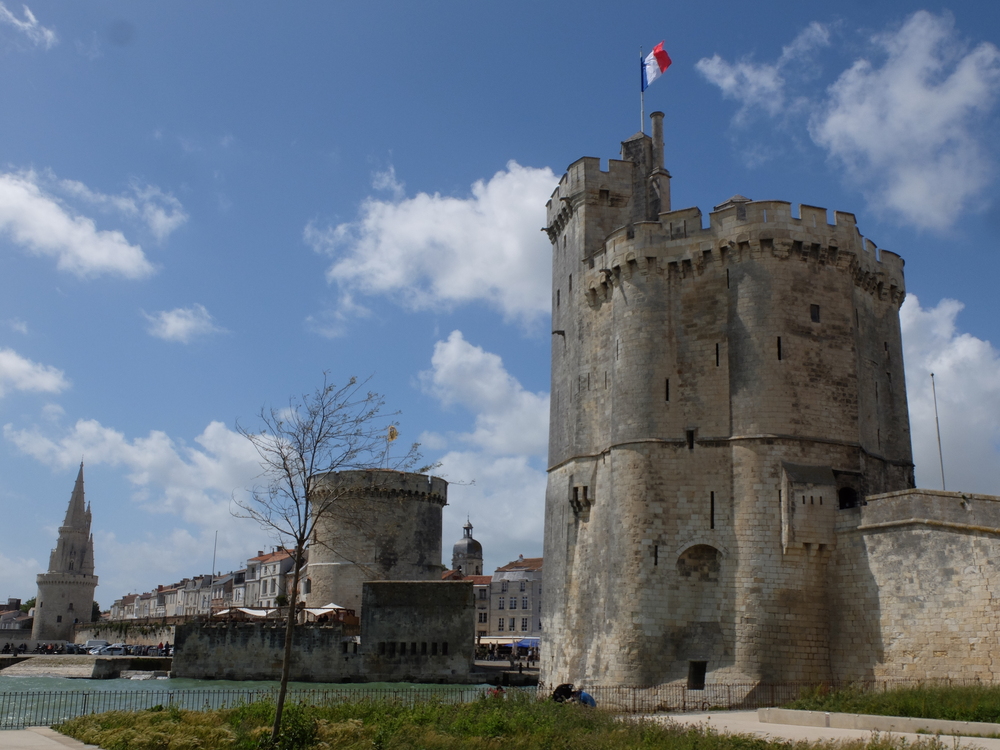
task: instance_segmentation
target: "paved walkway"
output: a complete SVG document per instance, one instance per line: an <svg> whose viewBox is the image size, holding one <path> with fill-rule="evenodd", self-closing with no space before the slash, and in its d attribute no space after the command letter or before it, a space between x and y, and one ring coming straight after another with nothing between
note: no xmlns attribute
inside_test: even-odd
<svg viewBox="0 0 1000 750"><path fill-rule="evenodd" d="M67 750L67 748L74 750L82 750L86 748L96 748L97 746L85 744L65 736L47 727L33 727L22 730L0 730L0 750Z"/></svg>
<svg viewBox="0 0 1000 750"><path fill-rule="evenodd" d="M672 720L683 725L704 724L721 733L745 734L759 736L768 739L797 741L840 740L870 739L872 732L868 730L844 729L761 723L756 711L733 711L727 712L689 713L683 714L657 714L653 718L657 720ZM969 737L954 738L958 744L952 745L953 737L941 735L948 747L977 748L984 750L1000 750L1000 739ZM905 738L909 744L915 741L928 739L933 735L909 733L893 733L892 736Z"/></svg>

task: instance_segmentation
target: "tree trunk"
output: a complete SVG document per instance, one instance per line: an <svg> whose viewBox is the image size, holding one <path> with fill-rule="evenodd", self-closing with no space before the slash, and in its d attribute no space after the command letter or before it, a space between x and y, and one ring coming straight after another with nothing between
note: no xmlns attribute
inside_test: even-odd
<svg viewBox="0 0 1000 750"><path fill-rule="evenodd" d="M293 566L293 584L289 602L287 618L279 693L276 705L275 718L271 738L272 745L276 743L280 732L282 714L287 691L287 686L289 679L293 635L296 616L299 582L303 551L302 543L297 543L295 550Z"/></svg>

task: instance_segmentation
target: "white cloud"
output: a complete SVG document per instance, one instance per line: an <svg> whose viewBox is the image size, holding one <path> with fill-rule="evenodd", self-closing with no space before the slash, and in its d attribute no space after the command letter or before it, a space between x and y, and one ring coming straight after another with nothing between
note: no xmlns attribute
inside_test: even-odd
<svg viewBox="0 0 1000 750"><path fill-rule="evenodd" d="M18 318L14 318L7 321L8 326L14 331L23 335L28 335L29 330L26 322Z"/></svg>
<svg viewBox="0 0 1000 750"><path fill-rule="evenodd" d="M10 389L24 391L58 393L69 387L69 383L62 371L53 367L36 363L23 357L11 349L0 349L0 398Z"/></svg>
<svg viewBox="0 0 1000 750"><path fill-rule="evenodd" d="M232 493L250 487L261 471L258 456L249 441L220 422L211 422L194 441L199 447L178 444L162 431L151 431L148 436L129 440L120 432L102 425L95 420L80 420L71 428L55 438L37 428L17 429L11 424L4 425L4 436L21 451L47 465L63 469L72 468L85 455L87 465L123 466L129 471L128 478L135 489L134 498L150 510L175 514L190 523L214 529L232 521L229 511Z"/></svg>
<svg viewBox="0 0 1000 750"><path fill-rule="evenodd" d="M217 325L204 306L196 303L187 308L178 308L168 311L163 311L152 314L142 313L151 324L147 331L152 335L163 340L177 342L186 344L197 337L226 331Z"/></svg>
<svg viewBox="0 0 1000 750"><path fill-rule="evenodd" d="M996 171L986 144L993 138L987 118L993 116L1000 89L1000 49L986 42L970 49L958 37L952 16L919 11L910 16L898 29L873 36L873 60L858 59L821 95L814 95L808 81L807 53L829 44L829 30L815 22L786 47L775 63L727 62L717 55L700 60L695 67L727 97L740 103L733 122L741 125L752 109L788 123L787 113L804 113L811 139L842 169L851 185L861 189L874 207L920 228L943 229L953 225L963 212L977 209Z"/></svg>
<svg viewBox="0 0 1000 750"><path fill-rule="evenodd" d="M388 295L410 309L450 309L456 305L481 301L500 311L506 319L531 325L548 314L550 291L550 244L540 229L544 222L544 205L558 181L552 170L523 167L512 161L488 181L476 181L468 199L421 193L413 197L390 200L366 199L355 221L324 229L312 221L304 230L304 240L316 250L335 257L327 275L354 304L358 295ZM392 169L377 180L383 189L403 191Z"/></svg>
<svg viewBox="0 0 1000 750"><path fill-rule="evenodd" d="M460 537L460 529L468 514L477 529L475 535L483 545L489 564L500 565L520 555L541 556L546 478L544 463L547 449L549 394L528 392L506 369L500 357L468 343L459 331L454 331L447 340L436 343L430 369L419 376L424 389L446 406L460 406L474 417L474 428L469 432L421 435L421 444L447 452L440 458L441 466L436 472L454 483L449 486L449 506L445 507L444 562L450 564L450 545Z"/></svg>
<svg viewBox="0 0 1000 750"><path fill-rule="evenodd" d="M791 67L793 74L801 74L803 61L816 49L830 45L830 34L827 27L817 22L813 22L788 45L783 48L782 54L775 63L755 63L749 57L734 63L728 63L717 54L710 58L703 58L696 63L695 67L707 80L720 88L724 97L738 101L741 107L735 118L737 122L742 122L753 108L763 109L769 116L778 116L787 109L784 71Z"/></svg>
<svg viewBox="0 0 1000 750"><path fill-rule="evenodd" d="M980 119L993 108L1000 90L1000 49L986 42L969 51L960 45L951 16L918 11L897 32L880 35L873 40L888 56L880 68L867 60L859 60L830 87L829 99L813 117L809 128L814 140L845 166L850 179L860 181L876 204L921 227L941 229L951 225L992 180L993 170L981 144L986 134Z"/></svg>
<svg viewBox="0 0 1000 750"><path fill-rule="evenodd" d="M149 276L154 270L139 245L130 245L120 231L97 230L94 221L87 217L73 214L54 197L42 190L36 173L30 172L0 174L0 234L7 234L13 242L36 255L56 258L58 268L84 278L105 274L114 274L134 279Z"/></svg>
<svg viewBox="0 0 1000 750"><path fill-rule="evenodd" d="M54 31L41 25L27 5L23 5L23 21L14 15L3 2L0 2L0 25L7 25L12 27L37 46L42 46L48 49L57 44L58 38Z"/></svg>
<svg viewBox="0 0 1000 750"><path fill-rule="evenodd" d="M34 596L36 592L35 581L37 574L44 569L38 561L32 558L28 559L17 557L10 558L0 552L0 591L9 592L11 596L25 600Z"/></svg>
<svg viewBox="0 0 1000 750"><path fill-rule="evenodd" d="M544 455L547 448L549 404L549 394L527 392L517 380L507 372L500 357L467 342L460 331L455 330L447 339L436 343L432 360L432 370L421 373L420 377L426 392L435 395L444 406L459 405L475 414L475 430L459 436L462 441L473 445L491 455Z"/></svg>
<svg viewBox="0 0 1000 750"><path fill-rule="evenodd" d="M130 185L130 193L115 195L105 194L92 190L79 181L61 180L57 186L67 194L80 199L105 210L112 210L126 217L140 219L158 240L163 241L175 230L186 222L188 217L179 200L155 186L132 181Z"/></svg>
<svg viewBox="0 0 1000 750"><path fill-rule="evenodd" d="M958 331L956 320L964 305L956 300L943 299L934 308L922 308L918 299L912 293L905 300L900 312L912 439L918 487L941 488L941 483L930 373L935 375L947 486L949 490L1000 494L1000 376L1000 352L989 342Z"/></svg>

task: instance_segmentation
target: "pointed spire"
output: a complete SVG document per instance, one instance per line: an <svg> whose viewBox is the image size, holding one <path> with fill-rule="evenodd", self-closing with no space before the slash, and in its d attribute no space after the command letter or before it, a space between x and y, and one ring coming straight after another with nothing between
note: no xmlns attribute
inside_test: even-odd
<svg viewBox="0 0 1000 750"><path fill-rule="evenodd" d="M87 510L85 501L83 463L81 462L80 467L64 521L63 526L68 527L73 527L80 526L86 523L85 516Z"/></svg>

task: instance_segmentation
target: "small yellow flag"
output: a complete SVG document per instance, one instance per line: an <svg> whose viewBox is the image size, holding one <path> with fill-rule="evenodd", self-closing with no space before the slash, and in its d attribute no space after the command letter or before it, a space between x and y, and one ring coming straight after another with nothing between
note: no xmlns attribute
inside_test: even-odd
<svg viewBox="0 0 1000 750"><path fill-rule="evenodd" d="M398 438L399 433L395 426L390 426L388 432L387 440L391 443Z"/></svg>

